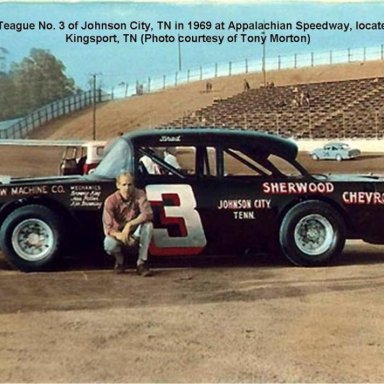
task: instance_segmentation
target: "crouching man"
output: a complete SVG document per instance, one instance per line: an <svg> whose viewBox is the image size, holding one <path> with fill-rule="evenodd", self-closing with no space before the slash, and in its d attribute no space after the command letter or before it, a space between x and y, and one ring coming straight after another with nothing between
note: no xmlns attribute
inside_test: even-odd
<svg viewBox="0 0 384 384"><path fill-rule="evenodd" d="M150 276L151 272L148 266L148 250L153 232L153 212L146 195L145 191L135 188L133 174L126 172L117 176L116 181L117 191L107 197L104 204L103 217L103 224L105 236L104 244L104 248L107 253L115 257L115 263L114 272L119 273L124 273L124 248L136 248L139 243L137 265L137 273L142 276Z"/></svg>

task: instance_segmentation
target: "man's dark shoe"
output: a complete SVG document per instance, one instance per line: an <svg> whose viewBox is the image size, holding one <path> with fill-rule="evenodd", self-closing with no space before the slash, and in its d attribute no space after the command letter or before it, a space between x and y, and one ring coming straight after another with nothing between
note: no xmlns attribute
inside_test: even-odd
<svg viewBox="0 0 384 384"><path fill-rule="evenodd" d="M124 265L116 263L114 267L114 273L117 274L121 274L125 272L125 270Z"/></svg>
<svg viewBox="0 0 384 384"><path fill-rule="evenodd" d="M147 265L148 264L141 264L137 266L137 274L143 277L147 277L152 276L152 273Z"/></svg>

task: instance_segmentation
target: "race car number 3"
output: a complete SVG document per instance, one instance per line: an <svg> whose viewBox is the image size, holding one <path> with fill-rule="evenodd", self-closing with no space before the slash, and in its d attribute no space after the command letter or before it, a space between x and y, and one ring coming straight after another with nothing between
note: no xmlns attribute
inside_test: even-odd
<svg viewBox="0 0 384 384"><path fill-rule="evenodd" d="M199 213L196 209L196 200L192 189L190 185L180 185L148 185L146 188L147 196L152 206L158 206L162 207L162 212L160 216L160 222L163 228L155 228L152 242L150 248L150 252L154 255L192 255L199 254L207 244L206 238ZM166 226L175 225L179 228L179 236L171 236ZM171 201L172 205L165 204Z"/></svg>

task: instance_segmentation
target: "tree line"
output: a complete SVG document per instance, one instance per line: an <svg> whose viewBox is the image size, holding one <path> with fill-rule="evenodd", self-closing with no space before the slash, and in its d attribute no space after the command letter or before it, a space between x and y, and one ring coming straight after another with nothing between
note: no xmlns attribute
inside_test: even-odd
<svg viewBox="0 0 384 384"><path fill-rule="evenodd" d="M11 63L9 70L5 69L6 58L8 51L4 48L0 47L0 120L6 120L23 116L42 106L59 99L72 95L79 90L76 86L73 79L66 76L65 72L66 68L63 63L54 56L49 51L35 48L31 49L29 56L22 59L20 63Z"/></svg>

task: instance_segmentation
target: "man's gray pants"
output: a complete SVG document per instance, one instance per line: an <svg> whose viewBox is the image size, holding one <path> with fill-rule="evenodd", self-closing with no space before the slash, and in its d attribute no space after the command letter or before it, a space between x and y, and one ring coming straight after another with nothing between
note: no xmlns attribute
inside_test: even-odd
<svg viewBox="0 0 384 384"><path fill-rule="evenodd" d="M139 238L139 249L138 254L137 265L140 265L144 263L148 260L148 251L150 243L152 238L153 232L153 222L147 222L138 226L133 235L134 237ZM125 244L111 236L106 236L104 240L104 248L107 254L115 257L117 264L124 265L124 256L123 252L124 248L129 248Z"/></svg>

